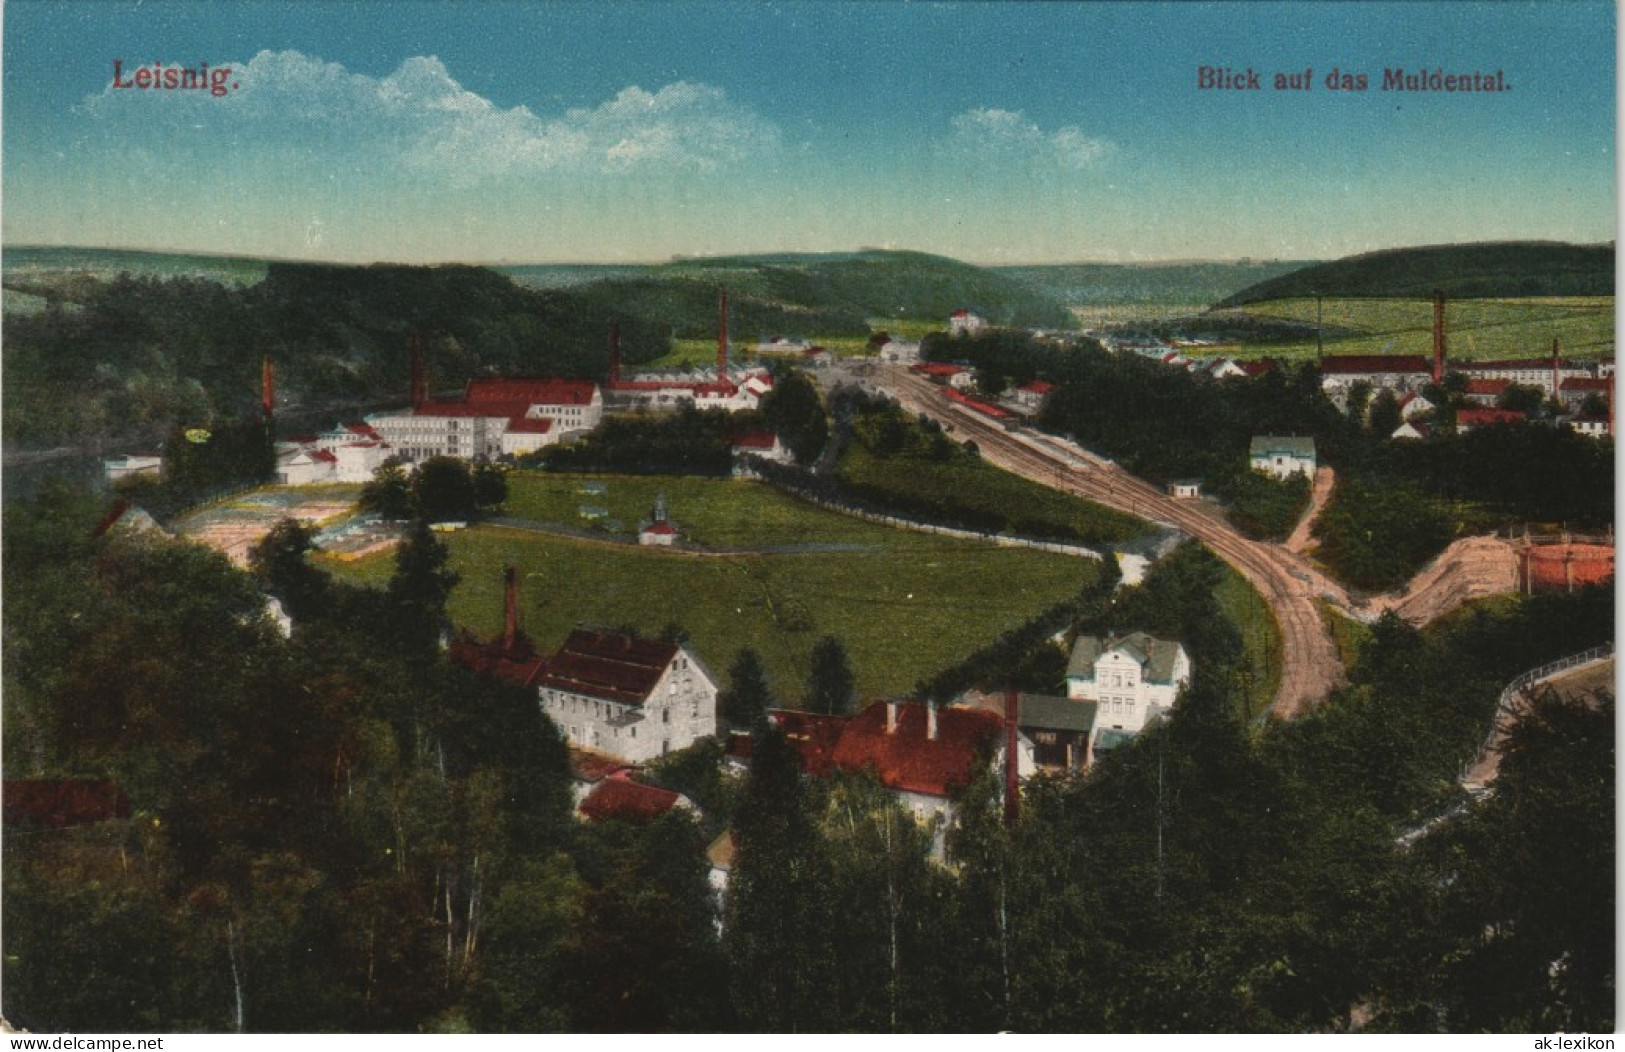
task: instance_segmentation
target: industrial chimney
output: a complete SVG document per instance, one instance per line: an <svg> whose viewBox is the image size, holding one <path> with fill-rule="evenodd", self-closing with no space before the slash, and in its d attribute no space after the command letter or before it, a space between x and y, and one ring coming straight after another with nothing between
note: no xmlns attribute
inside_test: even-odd
<svg viewBox="0 0 1625 1052"><path fill-rule="evenodd" d="M518 636L517 585L517 569L511 565L506 567L504 575L505 585L505 623L503 639L503 648L505 652L512 652L515 648Z"/></svg>
<svg viewBox="0 0 1625 1052"><path fill-rule="evenodd" d="M1446 348L1444 323L1445 293L1437 288L1434 292L1433 325L1433 348L1434 354L1433 383L1442 383L1445 372L1446 358Z"/></svg>
<svg viewBox="0 0 1625 1052"><path fill-rule="evenodd" d="M267 423L272 419L274 408L274 369L272 357L268 354L264 356L262 367L262 410Z"/></svg>
<svg viewBox="0 0 1625 1052"><path fill-rule="evenodd" d="M718 319L717 381L719 384L727 382L728 327L727 323L728 299L726 288L720 289Z"/></svg>
<svg viewBox="0 0 1625 1052"><path fill-rule="evenodd" d="M621 377L621 363L620 332L618 324L612 323L609 330L609 346L610 354L609 381L611 385L619 384Z"/></svg>
<svg viewBox="0 0 1625 1052"><path fill-rule="evenodd" d="M412 407L416 410L426 399L426 382L420 330L414 328L411 340L411 382L410 399Z"/></svg>
<svg viewBox="0 0 1625 1052"><path fill-rule="evenodd" d="M1561 373L1559 340L1555 335L1552 342L1551 357L1552 383L1551 396L1554 401L1560 401L1561 383Z"/></svg>

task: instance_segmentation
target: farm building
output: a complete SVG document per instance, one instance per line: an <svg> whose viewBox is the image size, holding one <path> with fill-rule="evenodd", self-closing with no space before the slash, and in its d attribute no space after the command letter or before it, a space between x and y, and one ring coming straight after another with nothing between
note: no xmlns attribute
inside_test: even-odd
<svg viewBox="0 0 1625 1052"><path fill-rule="evenodd" d="M643 762L686 747L717 732L716 682L687 646L662 641L638 639L617 633L578 629L572 632L554 655L548 656L535 679L542 709L573 744L634 762Z"/></svg>
<svg viewBox="0 0 1625 1052"><path fill-rule="evenodd" d="M1317 468L1315 444L1312 437L1284 436L1255 436L1250 443L1249 462L1251 470L1261 472L1280 479L1286 479L1300 474L1312 479Z"/></svg>

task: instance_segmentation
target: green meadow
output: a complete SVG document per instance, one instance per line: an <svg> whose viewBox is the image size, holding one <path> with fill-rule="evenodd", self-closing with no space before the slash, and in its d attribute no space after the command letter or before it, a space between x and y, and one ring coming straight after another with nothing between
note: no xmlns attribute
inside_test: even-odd
<svg viewBox="0 0 1625 1052"><path fill-rule="evenodd" d="M1608 356L1614 352L1614 299L1610 297L1557 297L1518 299L1459 299L1446 302L1447 354L1461 360L1544 356L1549 354L1553 338L1559 339L1563 355L1585 359ZM1320 304L1321 323L1329 330L1344 330L1323 339L1326 354L1432 354L1433 303L1429 298L1324 298ZM1210 312L1218 318L1248 315L1314 324L1318 307L1313 296L1248 304L1245 308ZM1243 351L1285 358L1312 358L1317 351L1314 340L1246 346Z"/></svg>
<svg viewBox="0 0 1625 1052"><path fill-rule="evenodd" d="M876 527L794 501L756 482L673 478L590 478L517 473L510 478L509 516L579 526L583 502L607 508L632 531L661 491L684 538L716 548L753 550L827 544L831 550L716 555L643 548L610 540L578 539L487 524L443 536L461 580L449 604L453 622L488 638L502 629L502 568L514 564L521 578L521 623L541 650L552 650L577 623L632 627L651 636L674 624L686 631L698 655L722 681L740 647L760 653L775 691L784 702L799 703L810 668L810 650L823 635L837 635L848 650L861 694L901 693L1081 588L1099 569L1091 560ZM333 572L375 585L388 579L394 557L384 554L349 564L323 561ZM606 485L602 495L581 492L590 481Z"/></svg>

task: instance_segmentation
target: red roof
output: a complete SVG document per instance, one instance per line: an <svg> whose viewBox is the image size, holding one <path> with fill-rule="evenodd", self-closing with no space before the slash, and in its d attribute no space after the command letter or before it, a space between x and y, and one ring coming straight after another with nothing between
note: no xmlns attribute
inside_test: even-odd
<svg viewBox="0 0 1625 1052"><path fill-rule="evenodd" d="M772 449L777 441L777 435L770 431L748 431L740 434L733 439L733 447L747 449Z"/></svg>
<svg viewBox="0 0 1625 1052"><path fill-rule="evenodd" d="M90 779L63 779L59 780L7 780L0 784L0 795L3 799L3 824L8 827L32 825L56 828L89 824L130 816L130 802L111 781Z"/></svg>
<svg viewBox="0 0 1625 1052"><path fill-rule="evenodd" d="M381 440L382 436L372 427L364 423L353 423L344 425L344 429L354 434L373 440Z"/></svg>
<svg viewBox="0 0 1625 1052"><path fill-rule="evenodd" d="M1055 385L1049 382L1040 380L1035 380L1022 385L1018 388L1024 392L1040 395L1046 395L1054 391Z"/></svg>
<svg viewBox="0 0 1625 1052"><path fill-rule="evenodd" d="M640 533L664 536L678 536L678 531L667 520L660 520L650 524L642 529Z"/></svg>
<svg viewBox="0 0 1625 1052"><path fill-rule="evenodd" d="M959 309L952 312L951 317L959 318L968 317L970 312L965 309Z"/></svg>
<svg viewBox="0 0 1625 1052"><path fill-rule="evenodd" d="M1276 368L1276 362L1273 358L1253 361L1236 361L1235 364L1249 377L1256 377L1272 371Z"/></svg>
<svg viewBox="0 0 1625 1052"><path fill-rule="evenodd" d="M579 812L588 819L598 821L610 819L645 824L673 809L683 798L675 792L631 781L629 771L621 770L606 776L578 807Z"/></svg>
<svg viewBox="0 0 1625 1052"><path fill-rule="evenodd" d="M997 419L1006 419L1011 418L1013 414L1004 408L969 397L954 389L948 388L944 392L949 399L990 417Z"/></svg>
<svg viewBox="0 0 1625 1052"><path fill-rule="evenodd" d="M1544 358L1530 358L1474 361L1470 362L1453 363L1452 367L1464 372L1510 370L1549 370L1553 365L1551 357ZM1560 367L1572 367L1571 363L1559 361Z"/></svg>
<svg viewBox="0 0 1625 1052"><path fill-rule="evenodd" d="M543 688L562 690L624 703L642 705L680 649L676 645L660 641L635 639L625 635L578 629L571 633L557 653L547 660L536 682Z"/></svg>
<svg viewBox="0 0 1625 1052"><path fill-rule="evenodd" d="M1564 391L1581 391L1608 392L1612 386L1612 379L1584 377L1571 377L1563 380L1560 389Z"/></svg>
<svg viewBox="0 0 1625 1052"><path fill-rule="evenodd" d="M532 405L555 405L578 406L591 405L597 386L593 381L549 378L480 378L470 380L466 387L464 401L470 404L492 405L522 402L528 407Z"/></svg>
<svg viewBox="0 0 1625 1052"><path fill-rule="evenodd" d="M329 463L336 463L337 458L335 454L330 451L324 450L310 450L307 455L313 460Z"/></svg>
<svg viewBox="0 0 1625 1052"><path fill-rule="evenodd" d="M595 783L617 772L631 770L631 765L618 758L573 747L567 747L573 776L578 780L591 783Z"/></svg>
<svg viewBox="0 0 1625 1052"><path fill-rule="evenodd" d="M1501 396L1511 385L1511 381L1506 379L1468 379L1464 393L1471 395Z"/></svg>
<svg viewBox="0 0 1625 1052"><path fill-rule="evenodd" d="M529 641L521 633L512 648L504 647L501 636L485 644L469 636L452 642L448 648L448 656L455 663L474 672L522 687L531 687L545 666L547 660L541 655L537 654Z"/></svg>
<svg viewBox="0 0 1625 1052"><path fill-rule="evenodd" d="M1521 411L1492 408L1465 408L1457 410L1456 417L1457 425L1470 427L1502 425L1523 422L1527 415Z"/></svg>
<svg viewBox="0 0 1625 1052"><path fill-rule="evenodd" d="M413 416L434 417L457 417L508 418L523 417L530 407L530 402L482 402L478 403L426 401L414 407L412 411Z"/></svg>
<svg viewBox="0 0 1625 1052"><path fill-rule="evenodd" d="M834 770L834 758L836 747L849 718L794 710L773 710L769 715L775 726L783 733L786 740L798 753L804 770L811 775L822 777Z"/></svg>
<svg viewBox="0 0 1625 1052"><path fill-rule="evenodd" d="M1432 374L1432 364L1427 358L1417 355L1327 355L1320 360L1321 374L1418 373Z"/></svg>
<svg viewBox="0 0 1625 1052"><path fill-rule="evenodd" d="M929 361L920 362L910 366L910 370L923 375L947 378L970 371L964 367L950 363Z"/></svg>
<svg viewBox="0 0 1625 1052"><path fill-rule="evenodd" d="M950 707L938 709L936 738L927 738L927 705L920 703L895 703L897 714L895 730L887 733L887 702L876 702L848 719L835 750L834 764L843 771L858 772L872 767L887 788L944 797L970 782L995 749L1003 726L1000 717L984 710Z"/></svg>

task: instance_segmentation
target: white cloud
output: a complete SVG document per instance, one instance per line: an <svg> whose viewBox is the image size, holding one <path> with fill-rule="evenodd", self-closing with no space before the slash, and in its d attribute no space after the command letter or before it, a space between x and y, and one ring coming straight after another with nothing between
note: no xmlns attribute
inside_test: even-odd
<svg viewBox="0 0 1625 1052"><path fill-rule="evenodd" d="M952 118L955 147L984 155L1003 156L1038 161L1049 161L1071 169L1087 169L1115 152L1116 146L1108 140L1089 137L1077 126L1067 125L1049 133L1019 112L993 108L980 108L966 111Z"/></svg>
<svg viewBox="0 0 1625 1052"><path fill-rule="evenodd" d="M139 133L153 122L230 135L238 144L299 144L306 150L337 151L422 170L443 170L468 178L553 171L624 172L655 168L709 172L778 146L779 129L713 86L678 81L651 92L632 85L597 107L571 109L558 116L539 116L523 105L505 109L458 83L436 56L411 56L387 77L373 78L295 51L263 52L232 72L233 90L218 98L205 91L167 91L109 88L86 101L85 111L106 129Z"/></svg>

